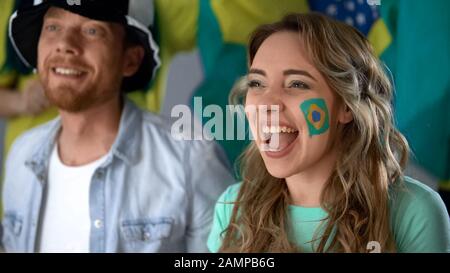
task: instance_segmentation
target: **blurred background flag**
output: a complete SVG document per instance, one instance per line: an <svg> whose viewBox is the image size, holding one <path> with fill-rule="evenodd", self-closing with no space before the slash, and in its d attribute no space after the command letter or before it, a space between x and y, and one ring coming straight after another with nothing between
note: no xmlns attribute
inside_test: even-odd
<svg viewBox="0 0 450 273"><path fill-rule="evenodd" d="M414 154L413 160L420 166L440 182L441 194L448 207L450 186L450 69L450 16L448 12L450 8L450 2L445 0L422 1L418 0L382 0L380 8L382 17L386 24L393 38L392 42L383 53L381 57L393 73L396 91L395 108L398 125L403 134L407 137Z"/></svg>
<svg viewBox="0 0 450 273"><path fill-rule="evenodd" d="M381 3L380 1L372 0L309 0L308 2L311 11L319 12L346 23L356 28L366 36L372 44L377 55L380 55L388 47L392 40L389 32L383 20L380 16L379 8Z"/></svg>

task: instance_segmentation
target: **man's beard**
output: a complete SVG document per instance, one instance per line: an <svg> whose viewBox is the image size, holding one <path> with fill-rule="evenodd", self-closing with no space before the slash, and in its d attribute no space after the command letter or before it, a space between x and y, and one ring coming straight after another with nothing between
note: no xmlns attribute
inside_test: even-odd
<svg viewBox="0 0 450 273"><path fill-rule="evenodd" d="M97 97L94 90L84 90L82 91L74 90L74 87L67 85L60 85L56 88L52 88L48 86L44 83L44 87L45 93L48 99L53 105L62 110L69 112L80 112L90 108L99 102L100 98Z"/></svg>
<svg viewBox="0 0 450 273"><path fill-rule="evenodd" d="M82 68L79 70L85 70L84 68L89 66L78 60L68 60L61 57L55 57L48 61L46 67L41 70L48 73L39 73L41 82L45 91L46 96L51 104L57 107L58 109L74 113L81 112L103 103L111 99L114 95L108 89L98 89L102 87L95 84L91 84L81 83L78 85L72 82L60 82L56 85L51 79L53 76L50 71L50 67L67 63L78 68Z"/></svg>

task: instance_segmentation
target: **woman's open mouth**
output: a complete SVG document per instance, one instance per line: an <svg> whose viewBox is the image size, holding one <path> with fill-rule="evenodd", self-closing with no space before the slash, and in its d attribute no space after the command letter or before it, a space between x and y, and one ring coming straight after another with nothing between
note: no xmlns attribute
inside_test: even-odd
<svg viewBox="0 0 450 273"><path fill-rule="evenodd" d="M284 125L282 126L262 126L262 144L261 151L266 152L264 153L270 157L277 158L282 157L288 154L292 149L299 135L299 131L295 128L288 126Z"/></svg>

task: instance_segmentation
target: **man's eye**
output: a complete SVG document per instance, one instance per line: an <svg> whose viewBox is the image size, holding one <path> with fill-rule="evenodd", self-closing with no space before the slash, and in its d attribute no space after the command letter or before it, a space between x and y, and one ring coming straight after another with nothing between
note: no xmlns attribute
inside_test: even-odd
<svg viewBox="0 0 450 273"><path fill-rule="evenodd" d="M97 35L98 32L97 29L93 28L88 28L86 31L87 34L90 35Z"/></svg>
<svg viewBox="0 0 450 273"><path fill-rule="evenodd" d="M46 30L52 32L57 30L57 26L55 25L47 25L45 28Z"/></svg>

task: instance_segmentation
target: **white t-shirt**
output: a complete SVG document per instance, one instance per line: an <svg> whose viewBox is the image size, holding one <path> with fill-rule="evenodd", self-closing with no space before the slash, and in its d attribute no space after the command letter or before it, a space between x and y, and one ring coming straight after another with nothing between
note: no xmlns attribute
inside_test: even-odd
<svg viewBox="0 0 450 273"><path fill-rule="evenodd" d="M91 180L95 170L106 160L106 155L100 159L86 165L75 167L70 167L63 164L60 159L57 145L55 145L50 159L47 189L47 195L41 228L39 252L89 252L90 225L91 227L89 204L89 193Z"/></svg>

